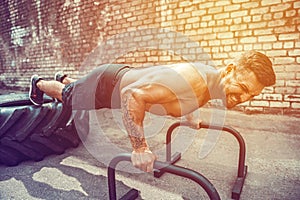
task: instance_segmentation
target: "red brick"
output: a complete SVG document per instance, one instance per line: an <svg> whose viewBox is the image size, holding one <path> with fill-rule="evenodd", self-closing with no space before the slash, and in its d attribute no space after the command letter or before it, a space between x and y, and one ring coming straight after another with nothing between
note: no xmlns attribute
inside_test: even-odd
<svg viewBox="0 0 300 200"><path fill-rule="evenodd" d="M249 2L251 0L232 0L233 3L238 3Z"/></svg>
<svg viewBox="0 0 300 200"><path fill-rule="evenodd" d="M223 33L217 33L217 38L222 39L226 39L233 38L234 34L233 36L233 32L225 32Z"/></svg>
<svg viewBox="0 0 300 200"><path fill-rule="evenodd" d="M123 18L127 18L132 16L132 13L124 13L123 16Z"/></svg>
<svg viewBox="0 0 300 200"><path fill-rule="evenodd" d="M248 23L252 21L251 18L251 16L246 16L244 17L243 18L243 22Z"/></svg>
<svg viewBox="0 0 300 200"><path fill-rule="evenodd" d="M257 22L262 20L262 16L260 15L256 15L252 16L253 21L252 19L253 22Z"/></svg>
<svg viewBox="0 0 300 200"><path fill-rule="evenodd" d="M262 48L262 44L254 44L253 46L253 50L261 50Z"/></svg>
<svg viewBox="0 0 300 200"><path fill-rule="evenodd" d="M245 112L251 114L258 113L262 113L263 111L263 107L246 107L245 110Z"/></svg>
<svg viewBox="0 0 300 200"><path fill-rule="evenodd" d="M295 94L287 94L289 95L284 95L284 99L285 101L294 102L300 102L300 95L298 94L299 95Z"/></svg>
<svg viewBox="0 0 300 200"><path fill-rule="evenodd" d="M242 6L244 8L248 8L246 9L251 8L257 8L259 6L259 2L251 2L247 3L243 3Z"/></svg>
<svg viewBox="0 0 300 200"><path fill-rule="evenodd" d="M291 7L291 4L285 3L287 4L281 4L283 3L276 5L275 6L271 6L271 12L277 12L286 10Z"/></svg>
<svg viewBox="0 0 300 200"><path fill-rule="evenodd" d="M279 13L274 13L273 18L275 19L279 19L283 18L283 12L277 12Z"/></svg>
<svg viewBox="0 0 300 200"><path fill-rule="evenodd" d="M208 35L204 35L204 40L209 40L218 38L216 36L216 34L206 34Z"/></svg>
<svg viewBox="0 0 300 200"><path fill-rule="evenodd" d="M254 101L253 99L250 103L251 106L260 107L268 107L269 105L269 101Z"/></svg>
<svg viewBox="0 0 300 200"><path fill-rule="evenodd" d="M187 19L187 23L199 23L200 19L199 17L191 17L193 18L189 18Z"/></svg>
<svg viewBox="0 0 300 200"><path fill-rule="evenodd" d="M189 13L182 13L177 15L178 19L186 18L190 18L191 16L191 14Z"/></svg>
<svg viewBox="0 0 300 200"><path fill-rule="evenodd" d="M133 17L127 18L128 23L129 22L136 21L137 19L137 17L135 16Z"/></svg>
<svg viewBox="0 0 300 200"><path fill-rule="evenodd" d="M230 5L231 4L230 0L224 0L220 1L216 1L215 3L215 6L219 6Z"/></svg>
<svg viewBox="0 0 300 200"><path fill-rule="evenodd" d="M213 30L210 26L209 28L201 29L200 28L197 32L199 35L208 34L213 32Z"/></svg>
<svg viewBox="0 0 300 200"><path fill-rule="evenodd" d="M244 10L240 11L233 12L229 15L233 18L244 16L247 16L248 15L248 11L247 10Z"/></svg>
<svg viewBox="0 0 300 200"><path fill-rule="evenodd" d="M269 87L265 87L262 92L265 93L269 93L267 94L274 93L274 87L272 86L267 86ZM261 94L261 96L262 96L262 95Z"/></svg>
<svg viewBox="0 0 300 200"><path fill-rule="evenodd" d="M245 30L241 31L235 31L235 37L239 37L237 38L241 37L252 36L252 30Z"/></svg>
<svg viewBox="0 0 300 200"><path fill-rule="evenodd" d="M281 0L262 0L261 3L262 6L272 5L276 4L280 4L281 2Z"/></svg>
<svg viewBox="0 0 300 200"><path fill-rule="evenodd" d="M208 21L212 20L212 15L206 15L202 17L201 20L202 21Z"/></svg>
<svg viewBox="0 0 300 200"><path fill-rule="evenodd" d="M286 86L285 85L285 80L278 80L277 78L275 86L278 87ZM275 92L275 91L274 90L274 92Z"/></svg>
<svg viewBox="0 0 300 200"><path fill-rule="evenodd" d="M275 87L275 92L277 93L286 94L295 93L296 92L296 88L294 87L288 87L284 86L286 87Z"/></svg>
<svg viewBox="0 0 300 200"><path fill-rule="evenodd" d="M215 53L217 54L213 54L213 59L221 59L228 58L228 54L226 53Z"/></svg>
<svg viewBox="0 0 300 200"><path fill-rule="evenodd" d="M287 56L287 51L285 50L270 50L272 51L267 51L266 54L267 56L274 57L283 56Z"/></svg>
<svg viewBox="0 0 300 200"><path fill-rule="evenodd" d="M223 19L221 20L217 20L217 26L223 26L224 24L224 20Z"/></svg>
<svg viewBox="0 0 300 200"><path fill-rule="evenodd" d="M247 30L247 25L245 24L236 24L238 25L234 25L230 26L230 31L245 30Z"/></svg>
<svg viewBox="0 0 300 200"><path fill-rule="evenodd" d="M187 30L186 32L185 30L185 34L189 36L193 36L197 35L197 30Z"/></svg>
<svg viewBox="0 0 300 200"><path fill-rule="evenodd" d="M279 36L279 40L298 40L300 38L300 34L298 33L289 33L285 34L280 34Z"/></svg>
<svg viewBox="0 0 300 200"><path fill-rule="evenodd" d="M171 57L169 56L159 56L159 61L171 61Z"/></svg>
<svg viewBox="0 0 300 200"><path fill-rule="evenodd" d="M258 95L253 97L253 100L262 100L263 95L262 94L262 93Z"/></svg>
<svg viewBox="0 0 300 200"><path fill-rule="evenodd" d="M223 9L222 7L213 7L208 9L208 14L220 13L224 10Z"/></svg>
<svg viewBox="0 0 300 200"><path fill-rule="evenodd" d="M229 45L236 44L236 40L234 39L223 39L222 41L221 39L221 44L224 45Z"/></svg>
<svg viewBox="0 0 300 200"><path fill-rule="evenodd" d="M255 37L245 37L240 39L240 43L256 43L257 42L257 38Z"/></svg>
<svg viewBox="0 0 300 200"><path fill-rule="evenodd" d="M225 19L225 24L228 25L232 25L233 21L232 19Z"/></svg>
<svg viewBox="0 0 300 200"><path fill-rule="evenodd" d="M288 64L295 63L295 58L289 57L279 57L274 59L274 64Z"/></svg>
<svg viewBox="0 0 300 200"><path fill-rule="evenodd" d="M277 39L275 35L271 35L267 36L259 36L258 38L258 42L272 42L277 41Z"/></svg>
<svg viewBox="0 0 300 200"><path fill-rule="evenodd" d="M278 27L274 28L274 32L277 33L284 33L295 32L296 28L296 26L294 25L290 25L292 26L288 26Z"/></svg>
<svg viewBox="0 0 300 200"><path fill-rule="evenodd" d="M285 49L289 49L294 48L294 42L292 41L290 42L284 42L284 47Z"/></svg>
<svg viewBox="0 0 300 200"><path fill-rule="evenodd" d="M300 87L300 80L287 80L286 82L286 86L299 87Z"/></svg>
<svg viewBox="0 0 300 200"><path fill-rule="evenodd" d="M199 6L200 9L213 7L214 6L214 2L208 2L206 3L200 3Z"/></svg>
<svg viewBox="0 0 300 200"><path fill-rule="evenodd" d="M276 75L277 79L282 80L295 79L295 74L294 73L286 72L277 72Z"/></svg>
<svg viewBox="0 0 300 200"><path fill-rule="evenodd" d="M147 56L147 61L150 62L158 62L158 57L156 56L149 56L148 58Z"/></svg>
<svg viewBox="0 0 300 200"><path fill-rule="evenodd" d="M171 21L165 21L161 23L161 26L164 27L169 27L173 26L173 22Z"/></svg>
<svg viewBox="0 0 300 200"><path fill-rule="evenodd" d="M195 5L193 6L185 7L184 10L184 12L190 12L194 10L198 10L197 9ZM171 10L170 9L170 11L171 11Z"/></svg>
<svg viewBox="0 0 300 200"><path fill-rule="evenodd" d="M267 14L263 14L263 20L269 21L272 20L272 14L270 13L265 13Z"/></svg>
<svg viewBox="0 0 300 200"><path fill-rule="evenodd" d="M273 101L275 102L271 101L270 104L271 107L274 107L277 108L275 107L280 108L286 108L290 107L290 103L288 102L279 102Z"/></svg>
<svg viewBox="0 0 300 200"><path fill-rule="evenodd" d="M250 15L261 14L263 14L268 13L269 9L269 7L257 7L259 8L254 8L250 10Z"/></svg>
<svg viewBox="0 0 300 200"><path fill-rule="evenodd" d="M241 24L242 20L242 18L246 17L244 15L243 17L239 17L231 19L233 20L233 24Z"/></svg>
<svg viewBox="0 0 300 200"><path fill-rule="evenodd" d="M174 10L174 14L176 15L177 14L183 13L183 9L182 8L178 8Z"/></svg>
<svg viewBox="0 0 300 200"><path fill-rule="evenodd" d="M214 27L213 30L214 33L222 32L227 31L225 32L229 31L229 27L227 26L222 26L218 27Z"/></svg>
<svg viewBox="0 0 300 200"><path fill-rule="evenodd" d="M291 108L300 109L300 103L291 103Z"/></svg>
<svg viewBox="0 0 300 200"><path fill-rule="evenodd" d="M254 23L249 23L248 26L249 29L253 29L264 28L267 26L267 22L258 22Z"/></svg>
<svg viewBox="0 0 300 200"><path fill-rule="evenodd" d="M291 17L295 16L297 12L295 11L297 10L289 10L285 12L285 16L287 17Z"/></svg>
<svg viewBox="0 0 300 200"><path fill-rule="evenodd" d="M138 21L131 22L131 26L136 27L140 26L141 24L142 26L142 21L140 20L136 20Z"/></svg>
<svg viewBox="0 0 300 200"><path fill-rule="evenodd" d="M222 19L229 18L229 13L223 13L219 14L215 14L214 16L214 19L218 20L216 19Z"/></svg>
<svg viewBox="0 0 300 200"><path fill-rule="evenodd" d="M225 12L239 10L241 6L239 5L241 4L232 4L234 5L224 6L224 10Z"/></svg>
<svg viewBox="0 0 300 200"><path fill-rule="evenodd" d="M193 5L192 4L192 2L190 1L180 1L179 6L180 7L185 7Z"/></svg>
<svg viewBox="0 0 300 200"><path fill-rule="evenodd" d="M291 56L300 56L300 49L295 49L288 51L288 55ZM299 65L299 67L300 67L300 66Z"/></svg>
<svg viewBox="0 0 300 200"><path fill-rule="evenodd" d="M192 11L192 15L193 17L198 16L203 16L204 18L203 14L204 16L206 14L206 10L194 10L196 11ZM203 18L202 19L203 21Z"/></svg>
<svg viewBox="0 0 300 200"><path fill-rule="evenodd" d="M268 26L271 27L282 26L286 24L287 20L285 19L281 19L279 20L275 20L268 22Z"/></svg>
<svg viewBox="0 0 300 200"><path fill-rule="evenodd" d="M282 95L280 94L263 94L263 99L265 100L269 100L282 101L283 99Z"/></svg>

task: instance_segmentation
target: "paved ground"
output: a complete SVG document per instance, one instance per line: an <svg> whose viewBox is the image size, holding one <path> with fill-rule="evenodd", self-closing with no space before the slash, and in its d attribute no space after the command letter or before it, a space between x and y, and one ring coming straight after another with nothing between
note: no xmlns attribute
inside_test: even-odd
<svg viewBox="0 0 300 200"><path fill-rule="evenodd" d="M108 199L107 179L105 165L110 158L103 156L111 153L111 148L116 146L123 151L129 151L130 147L125 134L119 129L117 124L112 122L118 118L118 114L111 114L108 110L91 113L91 133L85 142L77 148L68 150L65 154L50 156L39 162L25 162L15 167L0 166L0 199ZM293 200L300 199L300 134L299 128L300 118L271 115L247 115L234 111L227 111L225 118L225 124L233 127L241 133L245 140L247 148L246 163L248 167L248 172L241 198L246 200L253 199L282 199ZM237 173L238 144L231 135L224 132L218 133L203 129L199 131L192 131L188 128L179 129L174 144L174 151L178 150L183 152L182 159L176 164L198 171L210 180L218 191L222 199L230 199L232 189ZM167 174L159 179L154 178L151 174L126 172L131 168L129 161L118 168L117 177L118 197L130 188L134 187L141 191L139 199L153 200L162 199L207 199L205 192L195 183L186 179ZM149 118L149 126L146 122L147 130L153 134L148 136L150 144L159 156L159 160L164 160L164 135L169 125L175 121L171 119ZM203 109L203 121L221 122L222 117L212 114L209 109ZM213 146L216 140L217 142L213 150L206 156L209 146Z"/></svg>

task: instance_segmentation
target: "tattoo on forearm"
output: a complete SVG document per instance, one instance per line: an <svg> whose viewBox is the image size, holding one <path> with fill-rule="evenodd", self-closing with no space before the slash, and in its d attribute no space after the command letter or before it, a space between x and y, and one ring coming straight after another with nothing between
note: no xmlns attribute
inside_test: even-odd
<svg viewBox="0 0 300 200"><path fill-rule="evenodd" d="M125 126L133 148L135 150L140 149L147 148L147 144L144 135L143 127L137 124L135 121L138 120L138 116L135 116L135 113L133 113L129 103L130 100L133 100L127 95L123 98L122 99L122 103L123 121ZM131 101L130 103L134 102L135 101Z"/></svg>

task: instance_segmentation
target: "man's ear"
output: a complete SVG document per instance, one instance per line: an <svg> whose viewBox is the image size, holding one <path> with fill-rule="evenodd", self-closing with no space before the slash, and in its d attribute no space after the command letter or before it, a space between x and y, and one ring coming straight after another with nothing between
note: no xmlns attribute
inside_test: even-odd
<svg viewBox="0 0 300 200"><path fill-rule="evenodd" d="M225 69L225 74L227 75L235 71L236 69L236 65L233 63L231 63L227 65Z"/></svg>

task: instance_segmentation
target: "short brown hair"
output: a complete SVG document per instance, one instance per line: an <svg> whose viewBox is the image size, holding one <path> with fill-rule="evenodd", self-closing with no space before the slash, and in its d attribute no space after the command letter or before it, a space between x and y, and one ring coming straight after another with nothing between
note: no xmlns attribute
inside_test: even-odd
<svg viewBox="0 0 300 200"><path fill-rule="evenodd" d="M272 63L269 58L265 55L259 52L252 50L244 53L239 57L235 60L235 65L236 63L237 70L243 70L247 69L253 71L256 76L259 82L263 84L265 86L270 86L275 84L276 78L272 65Z"/></svg>

